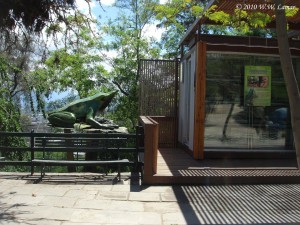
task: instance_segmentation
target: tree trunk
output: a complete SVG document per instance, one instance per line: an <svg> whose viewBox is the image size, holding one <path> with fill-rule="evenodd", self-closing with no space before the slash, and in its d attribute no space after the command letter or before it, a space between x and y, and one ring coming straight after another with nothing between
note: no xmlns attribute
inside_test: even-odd
<svg viewBox="0 0 300 225"><path fill-rule="evenodd" d="M232 103L229 111L224 125L222 135L223 133L222 140L222 141L226 141L227 140L227 136L226 133L228 125L230 118L231 118L235 103Z"/></svg>
<svg viewBox="0 0 300 225"><path fill-rule="evenodd" d="M274 0L275 5L276 9L276 30L281 64L288 95L290 107L291 117L291 121L293 132L296 151L297 161L298 165L298 169L300 169L300 99L299 88L297 84L297 80L295 76L289 45L287 33L287 22L285 14L285 10L281 9L278 9L280 5L283 6L285 2L282 0Z"/></svg>

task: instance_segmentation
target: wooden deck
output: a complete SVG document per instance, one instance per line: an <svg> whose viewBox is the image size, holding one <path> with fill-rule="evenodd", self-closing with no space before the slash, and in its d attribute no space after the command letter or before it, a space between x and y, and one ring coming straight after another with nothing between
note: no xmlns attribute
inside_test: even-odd
<svg viewBox="0 0 300 225"><path fill-rule="evenodd" d="M297 168L296 159L225 159L215 159L195 160L182 149L159 149L157 156L157 173L152 176L147 178L145 183L150 184L201 184L206 185L235 184L267 184L300 183L300 172Z"/></svg>

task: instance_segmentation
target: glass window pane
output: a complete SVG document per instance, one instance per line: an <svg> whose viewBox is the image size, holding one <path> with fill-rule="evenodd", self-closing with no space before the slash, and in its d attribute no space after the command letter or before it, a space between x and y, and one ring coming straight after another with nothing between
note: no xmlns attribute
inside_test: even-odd
<svg viewBox="0 0 300 225"><path fill-rule="evenodd" d="M215 53L207 53L206 113L205 128L205 148L238 149L276 149L280 150L293 148L292 137L289 115L289 107L287 94L281 69L279 57L250 55L225 54ZM271 68L271 101L270 106L253 106L245 104L244 98L249 96L244 96L245 66L267 66ZM253 93L253 97L257 97L258 94ZM294 60L295 65L300 60ZM300 62L298 66L300 69Z"/></svg>

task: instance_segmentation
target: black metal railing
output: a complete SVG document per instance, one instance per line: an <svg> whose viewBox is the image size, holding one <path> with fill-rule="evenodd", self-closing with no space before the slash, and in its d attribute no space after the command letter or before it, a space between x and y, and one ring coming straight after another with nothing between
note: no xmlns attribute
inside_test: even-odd
<svg viewBox="0 0 300 225"><path fill-rule="evenodd" d="M128 158L133 166L133 170L138 170L139 166L139 153L143 151L142 142L143 144L143 135L140 128L138 128L135 134L105 133L35 133L34 131L25 133L19 132L0 132L0 170L4 170L3 166L20 166L30 168L31 175L34 173L35 165L33 162L34 159L39 158L43 159L51 157L51 159L64 160L68 157L67 154L70 153L74 156L74 152L76 157L72 158L72 160L103 160L108 159L113 155L117 158ZM85 159L79 159L79 153L85 153Z"/></svg>

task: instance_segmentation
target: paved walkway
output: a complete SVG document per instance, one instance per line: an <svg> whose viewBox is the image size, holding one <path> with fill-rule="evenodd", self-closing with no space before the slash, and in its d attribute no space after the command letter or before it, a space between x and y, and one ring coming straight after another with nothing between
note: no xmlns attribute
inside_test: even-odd
<svg viewBox="0 0 300 225"><path fill-rule="evenodd" d="M44 183L34 184L23 179L12 179L4 178L0 176L0 224L14 224L63 225L85 225L108 224L194 224L300 224L300 185L296 184L286 185L239 185L217 186L147 186L124 184L107 185L83 184Z"/></svg>

